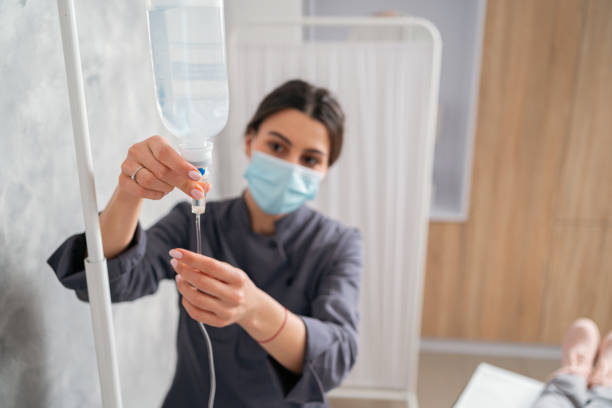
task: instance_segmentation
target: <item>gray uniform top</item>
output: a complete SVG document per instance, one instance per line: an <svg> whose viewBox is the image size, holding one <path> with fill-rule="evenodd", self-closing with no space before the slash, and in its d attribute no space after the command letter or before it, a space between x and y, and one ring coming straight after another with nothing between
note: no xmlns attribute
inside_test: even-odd
<svg viewBox="0 0 612 408"><path fill-rule="evenodd" d="M243 192L239 198L208 203L206 213L202 218L203 253L239 268L246 272L256 286L268 293L304 321L306 329L306 349L303 362L303 373L297 375L284 368L239 326L234 324L222 328L208 327L215 356L217 383L215 406L224 408L233 407L328 407L325 392L340 384L354 364L357 356L358 298L363 259L361 235L357 229L347 227L304 205L275 222L276 235L266 236L253 233ZM181 202L149 229L143 230L139 222L132 241L122 253L107 260L112 302L130 301L155 292L161 279L173 279L176 274L169 263L168 251L175 247L196 250L194 217L188 202ZM180 293L178 305L180 313L177 337L177 360L175 376L164 402L163 407L206 407L209 390L209 373L205 341L197 324L182 307ZM89 301L83 261L86 249L85 234L70 236L47 260L65 287L73 289L80 300Z"/></svg>

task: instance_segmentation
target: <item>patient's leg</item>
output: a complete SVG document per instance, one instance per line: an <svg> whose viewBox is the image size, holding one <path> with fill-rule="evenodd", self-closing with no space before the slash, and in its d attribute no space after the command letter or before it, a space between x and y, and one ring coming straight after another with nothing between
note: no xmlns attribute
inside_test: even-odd
<svg viewBox="0 0 612 408"><path fill-rule="evenodd" d="M612 407L612 331L605 336L601 343L597 363L589 379L589 384L591 387L591 398L587 406L590 408L607 408Z"/></svg>
<svg viewBox="0 0 612 408"><path fill-rule="evenodd" d="M612 387L595 386L591 388L590 398L585 407L592 408L612 408Z"/></svg>
<svg viewBox="0 0 612 408"><path fill-rule="evenodd" d="M559 374L549 381L540 395L533 408L583 408L588 399L586 381L586 377L580 375L568 374Z"/></svg>
<svg viewBox="0 0 612 408"><path fill-rule="evenodd" d="M555 407L570 408L582 408L590 400L587 388L587 379L591 373L600 338L599 331L594 322L589 319L582 318L575 321L568 330L563 341L562 354L562 360L563 366L553 374L535 404L533 408L551 408Z"/></svg>

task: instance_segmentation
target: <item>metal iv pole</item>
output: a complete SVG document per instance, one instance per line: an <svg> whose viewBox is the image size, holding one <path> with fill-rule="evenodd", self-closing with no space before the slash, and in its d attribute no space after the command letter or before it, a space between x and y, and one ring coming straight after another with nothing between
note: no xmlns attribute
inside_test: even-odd
<svg viewBox="0 0 612 408"><path fill-rule="evenodd" d="M85 226L88 257L84 260L93 329L103 408L121 408L119 375L115 348L107 265L104 256L98 214L87 116L74 4L72 0L57 0L70 105L79 181Z"/></svg>

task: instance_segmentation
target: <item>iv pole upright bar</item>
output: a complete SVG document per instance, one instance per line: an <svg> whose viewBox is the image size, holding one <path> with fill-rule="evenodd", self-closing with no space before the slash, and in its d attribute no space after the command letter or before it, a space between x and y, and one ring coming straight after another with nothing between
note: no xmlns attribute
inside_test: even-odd
<svg viewBox="0 0 612 408"><path fill-rule="evenodd" d="M93 164L90 146L89 132L86 108L75 12L73 0L57 0L70 105L79 181L85 226L88 258L84 259L97 361L103 408L121 408L120 386L115 347L107 266L104 256L98 215L95 189Z"/></svg>

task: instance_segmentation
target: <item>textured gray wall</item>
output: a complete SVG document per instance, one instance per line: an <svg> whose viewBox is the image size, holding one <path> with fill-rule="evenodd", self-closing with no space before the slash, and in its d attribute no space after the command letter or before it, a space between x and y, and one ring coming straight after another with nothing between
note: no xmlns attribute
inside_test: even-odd
<svg viewBox="0 0 612 408"><path fill-rule="evenodd" d="M89 307L60 285L45 260L65 238L84 229L81 209L56 2L47 0L0 0L0 121L2 128L0 149L0 407L93 407L101 405ZM155 109L147 38L144 1L108 1L85 0L76 2L99 206L103 209L114 189L120 166L130 145L155 133L164 134ZM131 407L159 406L174 373L177 302L173 282L164 282L157 294L131 303L113 305L113 310L124 406ZM146 227L165 213L183 194L175 192L162 201L145 203L141 220Z"/></svg>

